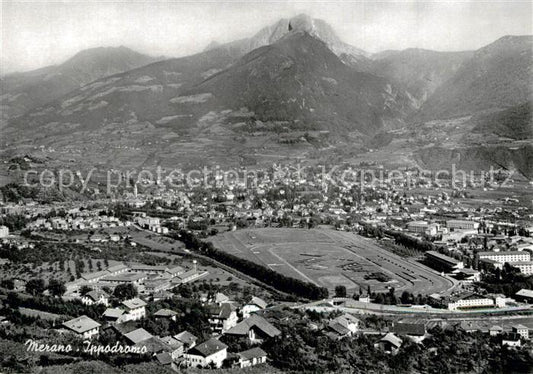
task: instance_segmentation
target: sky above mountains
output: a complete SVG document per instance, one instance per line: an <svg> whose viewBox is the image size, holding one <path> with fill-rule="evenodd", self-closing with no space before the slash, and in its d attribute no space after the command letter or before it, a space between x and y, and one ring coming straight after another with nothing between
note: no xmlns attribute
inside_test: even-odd
<svg viewBox="0 0 533 374"><path fill-rule="evenodd" d="M6 0L1 5L1 34L0 73L29 70L62 62L81 50L94 47L124 45L143 53L173 57L188 55L200 51L212 41L225 42L251 36L263 27L283 18L289 18L301 13L323 19L331 25L343 41L370 52L376 52L389 49L422 48L438 50L473 50L490 43L504 35L533 34L532 5L531 1L407 1L292 2L288 1L237 2L127 1L37 1L27 2Z"/></svg>

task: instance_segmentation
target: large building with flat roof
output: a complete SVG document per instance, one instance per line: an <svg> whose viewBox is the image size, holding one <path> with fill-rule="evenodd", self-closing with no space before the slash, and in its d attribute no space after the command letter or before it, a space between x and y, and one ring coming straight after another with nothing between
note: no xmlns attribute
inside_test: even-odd
<svg viewBox="0 0 533 374"><path fill-rule="evenodd" d="M408 231L416 233L425 234L432 236L436 235L438 230L438 225L434 223L429 223L425 221L412 221L407 224L407 227Z"/></svg>
<svg viewBox="0 0 533 374"><path fill-rule="evenodd" d="M490 252L479 252L478 255L480 260L486 260L486 259L495 261L503 264L507 262L511 263L514 262L527 262L531 261L531 256L529 252L523 251L506 251L494 252L488 251Z"/></svg>
<svg viewBox="0 0 533 374"><path fill-rule="evenodd" d="M474 221L464 220L450 220L446 222L446 224L449 229L460 230L477 230L479 227L479 223Z"/></svg>
<svg viewBox="0 0 533 374"><path fill-rule="evenodd" d="M425 251L426 262L433 268L440 271L451 272L458 269L463 269L465 264L461 261L434 251Z"/></svg>
<svg viewBox="0 0 533 374"><path fill-rule="evenodd" d="M514 262L508 263L512 266L521 270L519 271L525 275L529 275L533 274L533 261L523 261L519 262Z"/></svg>
<svg viewBox="0 0 533 374"><path fill-rule="evenodd" d="M459 296L452 297L449 301L447 306L449 310L467 309L480 308L491 308L495 307L495 301L491 298L481 295L473 293L468 294L464 294Z"/></svg>

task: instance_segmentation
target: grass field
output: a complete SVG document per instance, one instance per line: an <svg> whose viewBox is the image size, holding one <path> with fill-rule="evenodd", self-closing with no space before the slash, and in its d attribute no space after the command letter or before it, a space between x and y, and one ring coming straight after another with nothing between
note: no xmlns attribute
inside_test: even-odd
<svg viewBox="0 0 533 374"><path fill-rule="evenodd" d="M407 290L414 293L429 294L446 290L452 286L452 282L432 270L418 263L397 256L379 247L371 240L352 233L320 228L311 230L280 228L262 228L241 230L220 234L212 238L213 244L218 248L233 254L267 266L283 274L317 284L332 290L338 285L345 285L349 293L370 287L374 291L380 291L392 287L399 291ZM367 277L373 273L381 273L391 280L385 282Z"/></svg>

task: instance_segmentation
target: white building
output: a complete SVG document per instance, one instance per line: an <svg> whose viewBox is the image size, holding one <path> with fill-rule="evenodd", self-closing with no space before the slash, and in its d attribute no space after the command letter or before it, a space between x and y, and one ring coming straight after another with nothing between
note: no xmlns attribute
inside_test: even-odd
<svg viewBox="0 0 533 374"><path fill-rule="evenodd" d="M195 346L188 351L184 356L188 366L194 367L198 366L202 367L206 367L212 363L218 368L222 366L223 361L227 358L227 345L214 338Z"/></svg>
<svg viewBox="0 0 533 374"><path fill-rule="evenodd" d="M467 294L452 298L448 304L448 309L451 310L465 309L474 308L481 308L485 307L489 308L495 306L495 303L493 299L481 295L475 294Z"/></svg>
<svg viewBox="0 0 533 374"><path fill-rule="evenodd" d="M407 224L407 227L408 231L416 233L425 234L432 236L436 235L438 231L438 225L433 223L429 223L425 221L412 221Z"/></svg>
<svg viewBox="0 0 533 374"><path fill-rule="evenodd" d="M145 307L147 304L142 300L138 298L134 298L132 299L123 301L122 304L125 308L126 312L126 320L130 321L135 320L140 320L146 316L146 312Z"/></svg>
<svg viewBox="0 0 533 374"><path fill-rule="evenodd" d="M446 224L449 229L466 230L477 230L479 227L479 223L474 221L462 220L450 220L446 222Z"/></svg>
<svg viewBox="0 0 533 374"><path fill-rule="evenodd" d="M259 297L253 296L250 302L246 303L241 310L241 311L243 318L247 318L251 315L250 314L266 308L267 307L267 303Z"/></svg>
<svg viewBox="0 0 533 374"><path fill-rule="evenodd" d="M220 305L209 305L209 321L212 331L216 334L223 333L236 325L238 321L238 317L235 309L233 305L229 303L224 303Z"/></svg>
<svg viewBox="0 0 533 374"><path fill-rule="evenodd" d="M82 296L81 300L83 304L87 305L100 304L107 306L109 305L109 296L103 291L98 290L94 290L89 292Z"/></svg>
<svg viewBox="0 0 533 374"><path fill-rule="evenodd" d="M502 345L508 346L511 347L521 347L521 345L520 336L516 334L515 335L508 337L503 338L502 341Z"/></svg>
<svg viewBox="0 0 533 374"><path fill-rule="evenodd" d="M510 265L517 268L525 275L529 275L533 274L533 261L523 261L519 262L509 262Z"/></svg>
<svg viewBox="0 0 533 374"><path fill-rule="evenodd" d="M512 332L513 332L519 335L524 339L527 340L529 339L529 330L526 326L519 324L520 325L516 325L512 326Z"/></svg>
<svg viewBox="0 0 533 374"><path fill-rule="evenodd" d="M511 263L514 262L527 262L531 261L530 253L525 251L512 251L492 252L479 252L479 259L481 260L486 259L495 261L499 263L503 264L507 262Z"/></svg>
<svg viewBox="0 0 533 374"><path fill-rule="evenodd" d="M84 315L81 316L63 323L63 326L75 334L84 339L90 339L99 333L99 327L101 326L99 323Z"/></svg>
<svg viewBox="0 0 533 374"><path fill-rule="evenodd" d="M254 366L256 365L265 363L267 358L267 353L259 347L255 347L248 350L241 352L237 353L238 360L235 366L237 366L241 368Z"/></svg>
<svg viewBox="0 0 533 374"><path fill-rule="evenodd" d="M9 228L5 226L1 225L3 226L0 226L0 238L4 238L8 236L9 234Z"/></svg>

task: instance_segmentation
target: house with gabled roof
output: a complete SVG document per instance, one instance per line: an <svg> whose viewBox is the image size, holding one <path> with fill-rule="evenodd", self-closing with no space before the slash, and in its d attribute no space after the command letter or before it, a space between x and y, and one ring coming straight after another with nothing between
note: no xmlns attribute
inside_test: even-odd
<svg viewBox="0 0 533 374"><path fill-rule="evenodd" d="M89 292L82 296L81 301L83 304L88 305L101 304L107 306L109 305L109 295L105 292L101 290L93 290Z"/></svg>
<svg viewBox="0 0 533 374"><path fill-rule="evenodd" d="M169 309L159 309L158 311L154 313L154 316L157 320L158 318L163 319L167 319L171 320L176 321L177 312L174 311Z"/></svg>
<svg viewBox="0 0 533 374"><path fill-rule="evenodd" d="M216 304L221 305L225 303L228 303L230 300L228 296L220 292L218 292L214 295L213 302Z"/></svg>
<svg viewBox="0 0 533 374"><path fill-rule="evenodd" d="M223 303L220 305L212 305L208 306L209 316L209 322L212 330L214 334L221 334L235 326L237 324L238 318L235 307L229 303Z"/></svg>
<svg viewBox="0 0 533 374"><path fill-rule="evenodd" d="M332 319L329 321L324 332L324 334L334 340L338 340L348 336L352 336L358 331L359 327L360 320L352 315L347 313Z"/></svg>
<svg viewBox="0 0 533 374"><path fill-rule="evenodd" d="M346 313L333 319L333 321L341 325L349 330L351 335L355 334L359 328L360 320L351 314Z"/></svg>
<svg viewBox="0 0 533 374"><path fill-rule="evenodd" d="M497 325L494 325L489 328L489 335L492 336L497 336L503 333L503 329L502 327Z"/></svg>
<svg viewBox="0 0 533 374"><path fill-rule="evenodd" d="M241 311L243 318L247 318L253 313L264 309L268 306L267 302L260 298L255 296L253 296L250 301L245 304L241 309Z"/></svg>
<svg viewBox="0 0 533 374"><path fill-rule="evenodd" d="M126 300L122 302L122 306L125 308L126 314L126 320L140 320L146 316L146 312L145 307L148 304L142 300L138 298L134 298L132 299Z"/></svg>
<svg viewBox="0 0 533 374"><path fill-rule="evenodd" d="M184 349L189 349L195 346L198 340L196 336L191 333L187 331L184 331L180 333L173 336L173 338L180 342L184 344Z"/></svg>
<svg viewBox="0 0 533 374"><path fill-rule="evenodd" d="M153 337L153 335L149 333L149 332L142 328L139 328L123 335L129 341L134 344L138 344L139 343L147 340Z"/></svg>
<svg viewBox="0 0 533 374"><path fill-rule="evenodd" d="M378 341L375 345L375 347L380 349L384 351L386 353L396 354L401 346L403 341L393 333L388 333Z"/></svg>
<svg viewBox="0 0 533 374"><path fill-rule="evenodd" d="M261 364L266 363L267 357L267 353L259 347L255 347L248 350L240 352L235 355L237 360L233 365L234 367L238 367L242 368L249 367Z"/></svg>
<svg viewBox="0 0 533 374"><path fill-rule="evenodd" d="M185 347L184 343L178 340L171 336L164 336L166 337L161 337L160 340L166 344L171 348L170 353L173 359L176 359L182 356L184 352L184 347Z"/></svg>
<svg viewBox="0 0 533 374"><path fill-rule="evenodd" d="M173 349L160 338L156 336L153 336L149 338L136 343L135 346L142 349L143 348L150 354L155 355L162 352L171 352Z"/></svg>
<svg viewBox="0 0 533 374"><path fill-rule="evenodd" d="M533 304L533 290L527 289L520 289L515 295L516 300L527 303L529 303Z"/></svg>
<svg viewBox="0 0 533 374"><path fill-rule="evenodd" d="M264 318L253 313L251 316L235 325L224 333L226 335L238 337L247 337L251 343L260 343L265 339L274 337L280 335L281 331L279 330Z"/></svg>
<svg viewBox="0 0 533 374"><path fill-rule="evenodd" d="M102 316L105 320L111 323L122 323L126 321L127 319L126 314L124 310L119 308L107 308Z"/></svg>
<svg viewBox="0 0 533 374"><path fill-rule="evenodd" d="M227 345L214 338L212 338L207 341L197 345L187 351L188 352L183 355L188 365L192 367L205 367L212 365L218 368L222 366L223 361L227 358Z"/></svg>
<svg viewBox="0 0 533 374"><path fill-rule="evenodd" d="M98 335L101 324L93 320L85 315L81 316L62 323L64 327L78 336L84 339L91 339L93 336Z"/></svg>
<svg viewBox="0 0 533 374"><path fill-rule="evenodd" d="M169 352L163 352L156 354L156 360L160 365L170 367L172 370L177 371L178 369L177 365L175 364L174 360Z"/></svg>
<svg viewBox="0 0 533 374"><path fill-rule="evenodd" d="M392 330L395 334L400 335L406 336L415 342L420 343L425 337L427 332L426 328L426 324L423 322L413 322L415 323L407 322L400 321L393 324Z"/></svg>

